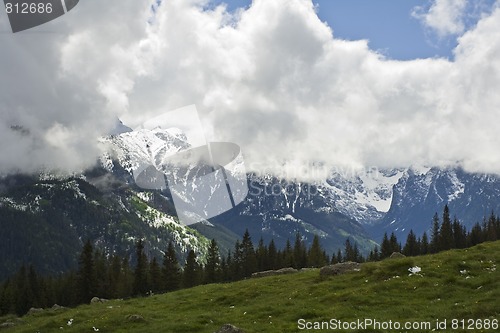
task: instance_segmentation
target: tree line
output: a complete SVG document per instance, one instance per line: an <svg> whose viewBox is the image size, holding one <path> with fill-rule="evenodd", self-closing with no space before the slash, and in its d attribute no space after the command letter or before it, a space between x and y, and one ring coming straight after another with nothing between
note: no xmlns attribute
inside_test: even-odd
<svg viewBox="0 0 500 333"><path fill-rule="evenodd" d="M494 241L500 238L500 219L493 214L481 224L477 223L469 232L456 218L451 220L448 206L445 206L441 221L437 213L433 219L430 238L426 233L417 238L413 231L408 234L405 246L400 244L393 232L390 236L384 234L380 249L376 246L366 258L360 253L357 243L350 238L346 239L343 249L329 257L321 246L319 236L315 235L310 247L306 245L302 236L298 232L293 243L289 239L283 249L278 249L272 239L266 246L262 238L255 247L247 229L241 240L236 241L234 248L225 255L221 255L216 241L212 240L205 258L199 258L193 249L189 250L186 260L180 265L174 245L170 242L162 258L148 258L144 249L144 242L138 239L133 257L108 256L93 246L90 240L85 242L78 259L78 269L55 276L42 276L31 266L22 266L17 273L0 285L0 315L11 313L23 315L31 308L47 308L55 304L63 306L74 306L87 303L94 297L110 299L134 297L173 291L202 284L230 282L250 277L255 272L291 267L298 269L309 267L321 267L329 263L352 261L360 262L381 260L388 257L394 252L401 252L407 256L413 256L434 253L454 248L465 248L487 241ZM129 259L134 259L134 266Z"/></svg>
<svg viewBox="0 0 500 333"><path fill-rule="evenodd" d="M389 237L386 232L382 239L380 250L377 247L369 253L368 260L378 260L386 258L395 252L400 252L407 256L414 256L437 253L445 250L468 248L487 241L495 241L500 239L500 218L492 212L488 219L485 218L482 223L476 223L468 232L466 227L455 217L451 220L449 207L446 204L443 211L441 220L437 213L433 216L430 237L425 231L421 237L417 237L411 229L403 247L393 232Z"/></svg>
<svg viewBox="0 0 500 333"><path fill-rule="evenodd" d="M255 247L247 229L241 241L236 241L234 249L225 256L221 255L216 240L211 241L206 258L199 258L193 249L189 250L186 260L180 265L174 245L170 242L161 259L155 257L149 258L145 252L143 239L137 241L132 265L129 257L109 256L93 246L91 240L85 241L78 260L78 269L55 276L42 276L31 266L23 265L16 274L0 284L0 315L11 313L22 315L28 312L30 308L48 308L56 304L69 307L90 302L93 297L109 299L126 298L173 291L202 284L228 282L250 277L254 272L289 267L301 268L306 267L319 267L324 265L330 260L321 247L319 237L315 236L311 246L307 247L301 236L297 233L294 246L288 241L285 249L279 250L272 239L267 246L262 239Z"/></svg>

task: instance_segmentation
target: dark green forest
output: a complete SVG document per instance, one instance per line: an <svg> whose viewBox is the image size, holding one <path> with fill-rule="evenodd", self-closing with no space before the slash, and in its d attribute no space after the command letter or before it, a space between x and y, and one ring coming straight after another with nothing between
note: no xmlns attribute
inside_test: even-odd
<svg viewBox="0 0 500 333"><path fill-rule="evenodd" d="M500 234L500 218L493 214L482 222L476 224L469 232L456 218L451 220L449 209L445 205L441 219L437 214L433 217L430 237L425 233L418 238L411 230L403 246L394 235L384 235L380 248L374 248L366 258L359 252L357 244L350 239L346 239L344 248L329 256L322 248L319 237L315 236L310 247L306 246L302 236L298 234L292 243L289 239L283 249L278 249L272 239L267 245L262 239L255 245L247 231L236 243L233 250L221 255L217 242L212 239L206 261L201 263L194 250L190 250L182 263L178 262L180 257L171 241L165 250L162 259L145 252L145 243L141 240L137 241L134 255L130 257L107 256L89 240L85 242L78 259L78 269L69 271L56 276L40 274L32 265L23 265L16 274L0 284L0 315L11 313L22 315L28 312L30 308L47 308L56 304L69 307L90 302L93 297L108 299L138 297L167 292L202 284L230 282L248 278L255 272L291 267L298 269L309 267L321 267L327 264L349 261L377 261L388 257L394 252L400 252L407 256L418 256L458 248L470 247L486 241L498 241Z"/></svg>

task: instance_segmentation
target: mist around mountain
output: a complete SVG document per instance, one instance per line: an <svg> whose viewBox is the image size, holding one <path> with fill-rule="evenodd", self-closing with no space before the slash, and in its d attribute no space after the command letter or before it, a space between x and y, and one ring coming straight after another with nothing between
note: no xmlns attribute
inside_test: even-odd
<svg viewBox="0 0 500 333"><path fill-rule="evenodd" d="M343 249L346 239L357 245L365 255L382 241L382 234L394 232L399 240L404 241L411 229L418 236L430 231L434 214L442 211L445 204L468 229L494 212L500 211L500 177L493 175L468 173L459 168L415 167L386 169L372 168L364 170L334 170L328 178L313 184L251 173L247 175L249 192L246 200L231 210L214 218L187 227L179 223L169 189L149 190L137 187L132 170L142 163L151 164L161 171L167 167L161 164L165 157L190 147L184 134L176 129L142 129L133 131L118 121L119 132L101 138L100 142L105 152L94 169L69 177L43 172L33 176L15 175L2 177L0 182L1 256L0 278L14 271L23 263L33 262L41 272L58 273L75 267L77 254L85 240L90 239L106 253L125 255L131 252L135 241L142 237L151 256L160 256L171 239L184 257L193 248L202 261L210 239L217 239L223 256L232 248L235 241L248 229L254 242L274 240L281 249L299 233L306 245L310 246L314 236L318 235L322 246L329 255Z"/></svg>

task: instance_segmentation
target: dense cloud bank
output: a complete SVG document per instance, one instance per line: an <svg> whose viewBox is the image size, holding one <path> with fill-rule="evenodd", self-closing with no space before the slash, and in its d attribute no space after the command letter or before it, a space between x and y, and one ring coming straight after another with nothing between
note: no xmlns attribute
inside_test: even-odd
<svg viewBox="0 0 500 333"><path fill-rule="evenodd" d="M500 93L500 9L496 4L483 14L476 24L467 27L462 24L463 1L456 1L452 12L444 10L450 1L438 0L425 12L421 7L412 14L439 34L455 34L459 40L452 60L438 58L401 61L388 59L369 48L367 40L348 41L335 38L335 33L317 17L317 9L309 0L254 0L250 8L229 14L224 7L209 8L207 0L170 0L162 3L134 0L108 0L105 5L98 1L82 1L74 10L57 20L28 32L17 34L1 33L0 72L0 139L0 168L1 172L32 171L42 167L76 170L92 163L99 151L94 138L110 129L117 115L132 128L157 114L190 104L197 104L208 138L241 144L249 171L267 171L301 177L318 177L309 167L312 163L328 168L359 168L373 166L442 165L460 165L471 171L500 173ZM8 31L6 21L1 19L0 30Z"/></svg>

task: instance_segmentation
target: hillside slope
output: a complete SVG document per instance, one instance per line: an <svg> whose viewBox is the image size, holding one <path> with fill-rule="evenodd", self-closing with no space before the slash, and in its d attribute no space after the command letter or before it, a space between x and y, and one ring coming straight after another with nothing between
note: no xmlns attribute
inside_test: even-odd
<svg viewBox="0 0 500 333"><path fill-rule="evenodd" d="M437 320L442 324L446 320L446 328L435 330L441 332L465 332L471 329L461 329L462 322L453 322L452 319L464 320L466 326L472 323L477 326L474 332L495 332L500 316L498 301L500 294L500 273L497 266L500 261L500 240L463 250L455 250L427 256L386 260L362 265L362 271L324 279L320 278L318 270L312 270L290 275L253 279L227 284L207 285L142 299L114 300L105 303L81 306L75 309L48 310L21 318L1 318L0 323L7 321L15 323L15 327L6 329L2 332L94 332L94 327L101 332L213 332L226 323L231 323L243 329L246 333L299 332L298 320L303 319L310 323L335 319L345 322L368 319L384 322L414 323L430 322L431 329L421 328L407 332L432 332ZM398 332L403 330L377 329L366 327L352 332ZM417 266L421 268L420 273L409 276L408 269ZM138 315L143 318L135 321L126 319L131 315ZM72 325L66 325L71 318ZM491 326L486 330L486 322ZM460 325L453 329L452 324Z"/></svg>

